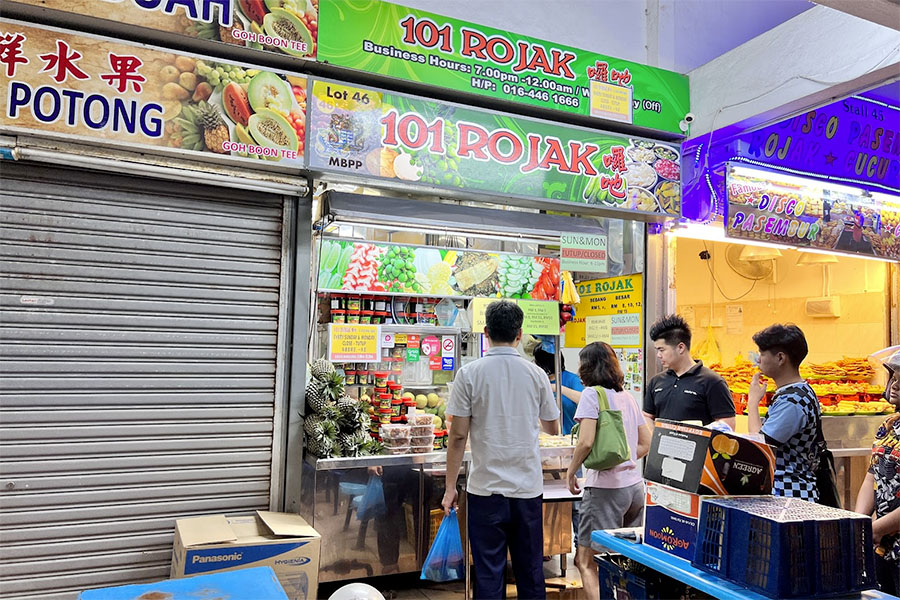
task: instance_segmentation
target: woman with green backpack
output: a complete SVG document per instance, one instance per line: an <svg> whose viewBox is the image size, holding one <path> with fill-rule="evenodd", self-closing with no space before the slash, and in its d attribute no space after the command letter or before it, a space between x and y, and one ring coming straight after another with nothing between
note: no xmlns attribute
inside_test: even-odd
<svg viewBox="0 0 900 600"><path fill-rule="evenodd" d="M644 502L643 478L637 461L648 453L651 439L651 432L634 397L623 389L624 376L613 348L604 342L594 342L581 349L579 375L585 386L575 415L578 439L573 458L568 468L567 477L570 492L577 494L583 489L575 563L581 574L586 595L591 600L599 600L599 583L590 538L592 531L640 526L643 514ZM577 473L583 464L585 471L584 482L578 482Z"/></svg>

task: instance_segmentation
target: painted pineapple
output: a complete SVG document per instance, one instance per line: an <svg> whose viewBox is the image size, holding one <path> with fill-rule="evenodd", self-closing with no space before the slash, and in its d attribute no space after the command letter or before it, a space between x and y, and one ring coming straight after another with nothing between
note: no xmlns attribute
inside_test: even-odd
<svg viewBox="0 0 900 600"><path fill-rule="evenodd" d="M223 146L226 142L230 141L230 132L221 114L217 108L205 101L201 101L198 105L198 118L203 131L203 137L206 147L213 152L223 154L227 153Z"/></svg>

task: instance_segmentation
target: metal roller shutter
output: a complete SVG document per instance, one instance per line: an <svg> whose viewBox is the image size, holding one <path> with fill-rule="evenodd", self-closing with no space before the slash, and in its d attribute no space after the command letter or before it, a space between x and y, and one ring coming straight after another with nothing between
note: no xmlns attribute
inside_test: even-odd
<svg viewBox="0 0 900 600"><path fill-rule="evenodd" d="M0 374L0 595L17 598L73 598L81 589L168 577L174 519L183 516L269 509L276 417L276 356L283 253L283 198L243 192L60 170L5 164L0 199Z"/></svg>

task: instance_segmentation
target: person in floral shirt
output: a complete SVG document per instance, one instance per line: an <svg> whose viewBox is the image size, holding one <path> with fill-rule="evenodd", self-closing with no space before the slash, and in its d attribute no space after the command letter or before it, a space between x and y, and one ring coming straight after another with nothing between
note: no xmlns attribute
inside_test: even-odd
<svg viewBox="0 0 900 600"><path fill-rule="evenodd" d="M876 555L876 576L883 592L896 595L900 592L900 350L891 356L885 364L890 374L884 396L895 408L895 412L888 417L876 432L868 473L860 489L855 508L856 512L870 515L874 512L872 529Z"/></svg>

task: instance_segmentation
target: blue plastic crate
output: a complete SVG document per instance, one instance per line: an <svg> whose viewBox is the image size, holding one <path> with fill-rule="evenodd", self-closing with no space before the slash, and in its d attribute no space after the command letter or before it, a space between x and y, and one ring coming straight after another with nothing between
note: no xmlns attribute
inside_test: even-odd
<svg viewBox="0 0 900 600"><path fill-rule="evenodd" d="M593 557L597 566L600 598L631 598L637 600L663 600L673 598L688 599L707 598L707 596L690 588L686 585L652 569L618 554L604 555L598 554Z"/></svg>
<svg viewBox="0 0 900 600"><path fill-rule="evenodd" d="M777 497L725 497L705 500L701 505L698 536L692 565L768 596L779 598L822 598L856 593L875 587L871 519L859 514L832 508L797 499Z"/></svg>

